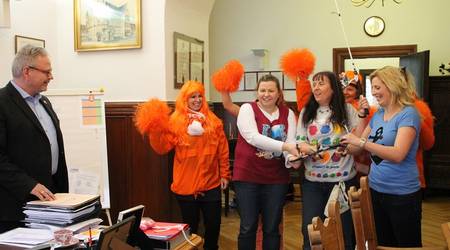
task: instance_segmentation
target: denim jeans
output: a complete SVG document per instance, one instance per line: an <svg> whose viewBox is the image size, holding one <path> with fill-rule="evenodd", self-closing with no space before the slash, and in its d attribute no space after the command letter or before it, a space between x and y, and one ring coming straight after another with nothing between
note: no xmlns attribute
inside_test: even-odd
<svg viewBox="0 0 450 250"><path fill-rule="evenodd" d="M239 214L241 219L240 224L240 230L238 238L238 250L254 250L256 247L256 233L258 225L258 219L260 213L262 217L263 231L263 250L269 250L279 249L280 243L279 225L281 221L282 213L285 200L285 196L288 188L288 184L260 184L237 181L233 183L235 189Z"/></svg>
<svg viewBox="0 0 450 250"><path fill-rule="evenodd" d="M302 208L302 230L304 242L303 247L304 250L311 250L307 227L307 225L312 223L312 219L318 215L323 220L325 219L324 210L330 194L334 186L338 182L313 182L309 181L305 178L303 181L301 190L302 194L303 207ZM353 227L353 223L350 210L349 210L341 214L341 219L343 230L345 245L346 250L355 250L355 244ZM345 182L346 187L346 191L352 186L356 186L358 181L354 178Z"/></svg>
<svg viewBox="0 0 450 250"><path fill-rule="evenodd" d="M397 195L381 193L371 189L371 193L378 244L382 246L399 247L422 247L421 232L421 225L422 203L421 190L410 194L402 195Z"/></svg>

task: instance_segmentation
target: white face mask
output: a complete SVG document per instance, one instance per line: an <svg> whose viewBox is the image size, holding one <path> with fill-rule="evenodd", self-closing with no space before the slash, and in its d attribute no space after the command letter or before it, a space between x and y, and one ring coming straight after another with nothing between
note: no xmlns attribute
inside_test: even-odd
<svg viewBox="0 0 450 250"><path fill-rule="evenodd" d="M193 120L189 125L187 129L188 134L192 136L199 136L203 134L204 130L201 123L199 121L195 120Z"/></svg>

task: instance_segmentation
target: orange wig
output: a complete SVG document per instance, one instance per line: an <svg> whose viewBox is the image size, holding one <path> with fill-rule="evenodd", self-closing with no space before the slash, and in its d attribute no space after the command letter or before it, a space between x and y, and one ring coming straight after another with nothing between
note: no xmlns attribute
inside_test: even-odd
<svg viewBox="0 0 450 250"><path fill-rule="evenodd" d="M215 129L222 129L223 126L221 120L214 115L210 110L206 101L204 87L202 83L194 81L188 81L182 87L176 101L175 110L169 117L170 109L166 103L156 99L152 99L145 103L138 106L135 116L135 124L138 130L142 134L148 134L150 143L152 147L157 153L162 154L166 153L178 144L188 144L188 139L187 128L190 122L188 114L190 113L188 106L188 100L193 94L198 93L202 96L202 105L199 112L203 114L205 118L202 125L206 133L214 133Z"/></svg>
<svg viewBox="0 0 450 250"><path fill-rule="evenodd" d="M195 81L187 81L181 89L176 101L175 110L170 118L171 130L175 137L179 138L179 142L186 145L188 136L187 132L187 128L189 124L189 120L188 113L190 112L188 108L188 100L193 94L198 93L202 96L202 104L199 112L205 116L205 120L203 124L202 124L206 134L214 133L215 129L217 129L217 126L222 126L221 120L215 116L213 112L209 109L208 104L206 101L204 85L202 83Z"/></svg>

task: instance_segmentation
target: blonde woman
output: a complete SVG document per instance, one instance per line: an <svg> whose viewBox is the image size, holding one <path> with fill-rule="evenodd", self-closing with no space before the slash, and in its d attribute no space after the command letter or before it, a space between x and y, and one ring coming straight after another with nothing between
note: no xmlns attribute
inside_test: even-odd
<svg viewBox="0 0 450 250"><path fill-rule="evenodd" d="M360 137L350 134L344 136L341 142L349 145L349 151L360 151L365 150L369 152L372 160L369 177L378 241L380 245L395 247L421 247L421 194L416 159L416 154L419 142L419 138L421 118L414 105L415 91L412 77L403 69L391 66L387 66L373 72L370 76L372 83L372 93L381 108L376 112Z"/></svg>

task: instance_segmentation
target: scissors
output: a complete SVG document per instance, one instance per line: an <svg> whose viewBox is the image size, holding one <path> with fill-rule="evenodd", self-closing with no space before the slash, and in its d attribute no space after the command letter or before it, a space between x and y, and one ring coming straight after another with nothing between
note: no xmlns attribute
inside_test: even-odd
<svg viewBox="0 0 450 250"><path fill-rule="evenodd" d="M305 158L316 155L322 152L334 149L341 147L346 147L346 145L338 143L327 147L322 147L318 150L310 154L307 154L303 156L301 156L295 159L288 161L290 162L294 162L305 159ZM347 134L348 133L349 133L348 127L344 124L343 126ZM298 145L297 146L297 150L299 150Z"/></svg>
<svg viewBox="0 0 450 250"><path fill-rule="evenodd" d="M310 154L307 154L303 156L301 156L295 159L288 161L290 162L294 162L305 159L308 157L314 156L317 155L322 152L334 149L341 147L345 147L347 145L339 144L335 144L337 145L333 145L326 147L320 148L320 149Z"/></svg>

